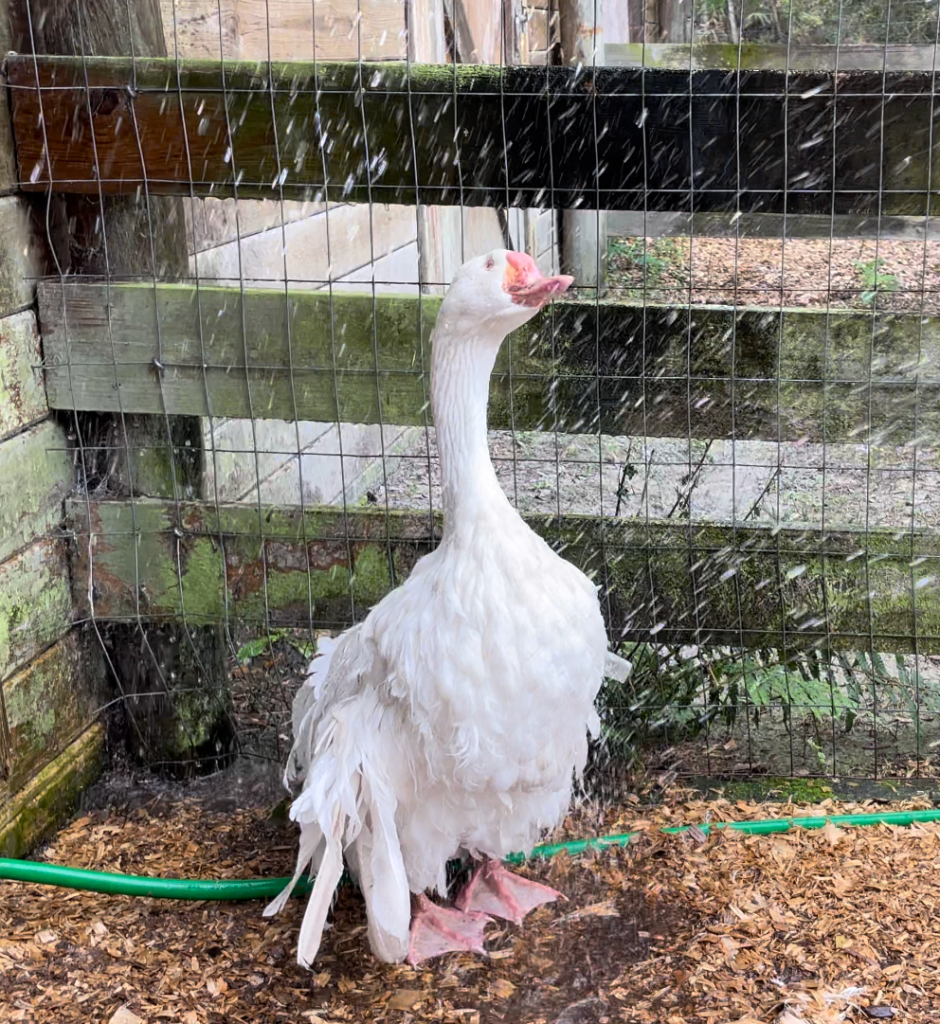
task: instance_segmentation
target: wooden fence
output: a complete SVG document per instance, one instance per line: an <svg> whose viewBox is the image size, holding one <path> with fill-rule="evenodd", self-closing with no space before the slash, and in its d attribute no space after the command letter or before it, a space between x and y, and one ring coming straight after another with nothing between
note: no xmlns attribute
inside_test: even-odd
<svg viewBox="0 0 940 1024"><path fill-rule="evenodd" d="M175 61L156 45L139 57L12 56L6 59L19 191L124 212L137 225L111 253L110 271L44 276L36 296L14 295L1 312L23 320L9 379L17 381L17 405L0 403L0 467L45 453L19 480L20 495L0 486L0 570L23 563L17 594L41 593L53 627L28 658L61 649L69 617L118 629L159 646L152 661L164 667L191 650L190 677L224 681L218 625L342 627L358 619L436 543L441 523L429 513L242 505L199 501L197 416L425 426L428 422L428 340L440 298L209 286L189 278L178 252L164 269L134 265L141 224L172 225L165 203L201 196L616 211L611 223L640 211L687 218L759 218L816 215L833 225L892 224L928 236L936 209L935 79L919 55L897 54L901 71L678 69L668 52L653 69L335 63ZM940 445L940 318L913 313L684 306L577 300L558 303L510 339L497 364L490 413L493 428L667 438L930 449ZM601 582L612 635L659 642L940 653L940 538L931 527L858 528L560 515L528 517L534 528ZM48 411L105 417L122 487L115 498L87 490L67 500L64 535L48 533L79 461L96 457L92 442L75 453ZM0 759L32 771L49 759L21 699L16 717L0 709ZM0 698L27 692L18 661L3 660L13 632L0 601ZM70 743L88 713L61 704ZM6 273L32 226L4 248ZM0 217L30 221L21 196ZM42 369L43 391L22 368L34 363ZM200 744L211 734L191 713ZM0 297L15 290L0 273Z"/></svg>
<svg viewBox="0 0 940 1024"><path fill-rule="evenodd" d="M145 60L10 57L6 62L21 184L25 191L103 194L233 195L264 198L279 188L286 198L465 206L494 205L622 210L711 211L910 215L933 213L937 202L928 205L938 147L933 131L934 79L930 72L679 71L606 67L594 69L376 64L229 64ZM604 125L592 146L571 126ZM318 134L316 124L330 124L333 133Z"/></svg>
<svg viewBox="0 0 940 1024"><path fill-rule="evenodd" d="M7 61L22 187L40 190L266 195L274 186L364 200L380 194L404 202L634 205L682 212L693 198L697 209L793 210L927 214L930 201L932 76L924 73L692 72L606 68L580 75L563 69L282 64L272 66L16 57ZM613 302L558 304L515 337L497 364L490 414L491 427L665 437L897 445L928 444L940 436L940 322L937 318L872 312L660 307ZM43 284L39 293L47 393L52 408L172 416L225 416L422 425L428 422L427 344L439 300L429 297L327 295L82 280ZM940 646L931 531L870 533L710 524L582 521L538 521L538 528L609 581L613 630L631 636L779 645L822 643L927 651ZM262 607L273 621L342 625L382 594L434 540L428 516L272 510L266 514L181 505L174 504L93 504L90 527L79 503L72 508L75 533L91 530L93 575L100 583L97 615L258 619ZM595 155L567 125L590 112L606 128ZM328 174L309 128L316 117L334 128ZM30 129L42 109L49 149ZM353 565L344 564L340 540L352 544ZM717 564L732 565L731 575L716 584ZM689 147L702 132L721 144ZM911 160L894 159L901 136ZM341 352L334 347L336 323L344 327ZM75 600L87 603L83 571Z"/></svg>

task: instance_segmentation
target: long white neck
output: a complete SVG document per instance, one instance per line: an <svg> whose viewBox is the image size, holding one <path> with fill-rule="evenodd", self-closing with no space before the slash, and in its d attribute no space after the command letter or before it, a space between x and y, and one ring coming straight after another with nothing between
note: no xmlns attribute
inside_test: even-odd
<svg viewBox="0 0 940 1024"><path fill-rule="evenodd" d="M484 512L511 507L500 487L489 455L486 422L489 381L501 339L452 337L445 326L439 323L432 344L432 408L437 438L442 478L445 539L459 534Z"/></svg>

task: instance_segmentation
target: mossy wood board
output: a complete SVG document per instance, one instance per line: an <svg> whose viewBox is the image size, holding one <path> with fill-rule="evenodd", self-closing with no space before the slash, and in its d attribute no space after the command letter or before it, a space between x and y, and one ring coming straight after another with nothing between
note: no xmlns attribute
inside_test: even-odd
<svg viewBox="0 0 940 1024"><path fill-rule="evenodd" d="M42 354L35 314L31 309L0 319L0 441L41 418L48 412L41 373Z"/></svg>
<svg viewBox="0 0 940 1024"><path fill-rule="evenodd" d="M802 648L811 645L905 651L940 653L940 538L933 532L837 531L664 521L643 521L575 516L556 518L528 516L525 520L563 555L593 576L602 587L612 635L663 641ZM148 501L92 503L90 524L85 503L70 502L70 522L75 534L75 580L88 580L90 555L96 614L103 619L184 618L190 624L206 621L339 628L359 619L439 540L440 520L421 513L285 508ZM73 594L76 604L87 615L87 589L84 584Z"/></svg>
<svg viewBox="0 0 940 1024"><path fill-rule="evenodd" d="M71 594L66 545L64 539L47 536L0 564L0 680L4 679L63 636L69 629L71 608Z"/></svg>
<svg viewBox="0 0 940 1024"><path fill-rule="evenodd" d="M34 297L34 283L38 275L40 239L28 202L21 196L0 196L0 316L6 316L24 309L33 303ZM0 138L0 150L6 144Z"/></svg>
<svg viewBox="0 0 940 1024"><path fill-rule="evenodd" d="M21 187L26 191L199 195L421 204L742 212L926 214L938 144L932 134L933 80L932 72L680 70L620 67L585 68L381 63L232 62L18 56L7 61ZM41 88L45 133L38 133Z"/></svg>
<svg viewBox="0 0 940 1024"><path fill-rule="evenodd" d="M9 116L9 108L7 103L0 103L0 196L16 190L17 184L17 176L12 132ZM9 10L5 4L0 11L0 53L6 53L13 49L13 37Z"/></svg>
<svg viewBox="0 0 940 1024"><path fill-rule="evenodd" d="M491 388L489 426L627 435L893 444L940 442L940 317L848 311L654 307L608 302L600 303L557 303L511 337L500 353ZM167 285L43 283L39 295L49 405L66 410L414 425L428 423L430 335L441 299L430 297L328 293Z"/></svg>
<svg viewBox="0 0 940 1024"><path fill-rule="evenodd" d="M21 857L53 832L71 813L81 794L100 773L103 762L105 741L104 728L98 723L85 731L28 782L20 787L10 783L0 783L0 857Z"/></svg>
<svg viewBox="0 0 940 1024"><path fill-rule="evenodd" d="M612 65L634 67L668 68L681 71L719 69L814 71L851 71L892 72L909 71L934 72L937 59L937 47L931 44L873 43L846 43L838 46L789 42L784 44L772 44L746 41L738 43L606 43L605 60Z"/></svg>
<svg viewBox="0 0 940 1024"><path fill-rule="evenodd" d="M2 683L3 701L9 726L11 778L13 784L21 783L64 749L93 722L98 700L102 695L102 680L89 678L89 664L97 660L83 656L80 636L75 632L49 649L19 672Z"/></svg>
<svg viewBox="0 0 940 1024"><path fill-rule="evenodd" d="M0 443L0 563L60 523L62 512L62 502L71 489L74 477L73 457L64 431L57 423L47 420Z"/></svg>

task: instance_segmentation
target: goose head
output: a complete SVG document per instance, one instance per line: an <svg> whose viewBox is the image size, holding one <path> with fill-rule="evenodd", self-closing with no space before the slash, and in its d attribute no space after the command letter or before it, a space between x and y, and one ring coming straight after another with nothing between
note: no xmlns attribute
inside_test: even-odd
<svg viewBox="0 0 940 1024"><path fill-rule="evenodd" d="M572 285L573 278L567 275L543 276L532 257L527 254L503 249L497 249L465 263L457 272L442 304L438 324L453 333L501 342L506 335L524 324L557 295L564 293Z"/></svg>

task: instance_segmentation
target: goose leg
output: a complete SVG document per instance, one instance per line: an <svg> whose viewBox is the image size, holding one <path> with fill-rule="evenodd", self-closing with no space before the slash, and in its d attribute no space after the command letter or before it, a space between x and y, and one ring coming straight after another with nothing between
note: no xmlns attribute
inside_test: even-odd
<svg viewBox="0 0 940 1024"><path fill-rule="evenodd" d="M413 966L426 959L452 951L486 953L483 946L484 930L491 919L487 914L473 911L466 912L437 906L423 894L418 896L418 910L411 922L407 962Z"/></svg>
<svg viewBox="0 0 940 1024"><path fill-rule="evenodd" d="M499 917L519 925L530 911L543 904L564 898L562 894L545 885L525 879L505 869L499 861L486 859L477 866L472 877L455 901L457 908L465 912L481 912Z"/></svg>

